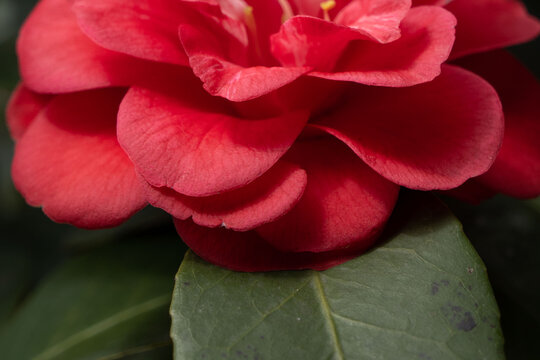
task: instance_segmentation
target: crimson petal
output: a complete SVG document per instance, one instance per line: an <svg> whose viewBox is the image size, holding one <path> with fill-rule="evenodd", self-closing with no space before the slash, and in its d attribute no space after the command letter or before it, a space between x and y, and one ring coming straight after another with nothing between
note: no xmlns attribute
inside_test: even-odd
<svg viewBox="0 0 540 360"><path fill-rule="evenodd" d="M445 7L455 15L458 20L458 24L456 36L456 42L452 52L451 59L466 55L515 45L532 40L540 33L540 22L534 17L528 14L526 9L522 2L517 0L454 0Z"/></svg>
<svg viewBox="0 0 540 360"><path fill-rule="evenodd" d="M249 119L236 117L226 101L211 96L200 90L200 84L183 83L181 87L157 90L133 87L127 94L120 108L118 120L118 136L120 142L136 166L139 173L154 187L167 187L187 196L209 196L244 186L257 178L273 166L289 148L301 131L307 121L309 114L305 111L284 114L272 118L258 119Z"/></svg>
<svg viewBox="0 0 540 360"><path fill-rule="evenodd" d="M146 192L148 201L152 205L163 209L176 218L184 220L192 216L194 222L202 226L211 227L221 226L236 231L246 231L275 220L287 212L297 203L304 191L307 181L306 172L297 166L280 161L275 166L262 176L246 186L239 189L208 197L187 197L167 188L156 188L146 183Z"/></svg>
<svg viewBox="0 0 540 360"><path fill-rule="evenodd" d="M462 59L458 64L479 74L491 83L497 91L502 101L505 117L505 133L502 148L495 162L489 171L475 180L493 190L512 196L522 198L530 198L540 195L540 145L539 141L540 127L540 108L538 103L540 99L540 85L537 79L522 64L506 51L500 50L492 52L467 57Z"/></svg>
<svg viewBox="0 0 540 360"><path fill-rule="evenodd" d="M385 43L393 41L400 37L399 24L406 14L410 7L410 1L402 0L395 2L389 2L385 0L378 0L367 4L356 1L352 2L340 11L334 22L330 22L325 20L309 16L295 16L283 24L279 32L271 36L272 54L285 66L309 66L318 71L331 71L343 51L350 41L359 39Z"/></svg>
<svg viewBox="0 0 540 360"><path fill-rule="evenodd" d="M13 93L9 101L6 112L7 123L12 137L14 140L18 140L24 133L36 117L46 106L53 96L36 93L27 88L24 84L19 84Z"/></svg>
<svg viewBox="0 0 540 360"><path fill-rule="evenodd" d="M333 72L313 72L309 75L330 79L355 82L370 85L396 87L406 87L430 81L440 74L441 65L449 56L454 40L456 20L451 13L439 7L426 7L412 8L401 23L401 37L396 41L386 44L382 44L366 41L355 41L351 43L337 64Z"/></svg>
<svg viewBox="0 0 540 360"><path fill-rule="evenodd" d="M82 33L76 21L75 15L70 8L71 2L64 0L42 0L37 5L26 21L21 30L17 45L17 49L21 74L26 86L35 91L46 93L63 93L112 86L123 86L132 84L138 79L153 76L160 68L155 64L110 51L100 47L94 43Z"/></svg>
<svg viewBox="0 0 540 360"><path fill-rule="evenodd" d="M204 87L210 94L223 97L232 101L245 101L265 95L292 82L311 69L308 67L293 67L289 68L277 67L255 66L248 67L229 60L227 54L222 49L219 39L209 32L199 26L183 25L178 32L194 73L203 81Z"/></svg>
<svg viewBox="0 0 540 360"><path fill-rule="evenodd" d="M348 4L339 12L334 20L336 23L360 30L364 32L377 41L384 43L394 41L400 37L399 25L411 7L411 0L375 0L365 1L361 0L359 1L352 1Z"/></svg>
<svg viewBox="0 0 540 360"><path fill-rule="evenodd" d="M379 234L391 213L397 198L399 187L381 177L361 161L351 150L331 137L323 137L322 139L306 140L296 144L286 156L287 160L297 163L307 171L308 185L300 201L292 210L276 221L262 226L256 230L265 240L278 249L289 252L325 252L352 246L370 246Z"/></svg>
<svg viewBox="0 0 540 360"><path fill-rule="evenodd" d="M76 0L73 7L80 27L93 41L107 49L127 54L144 59L183 65L187 65L188 61L177 35L179 26L188 9L179 1L170 0Z"/></svg>
<svg viewBox="0 0 540 360"><path fill-rule="evenodd" d="M233 270L250 272L263 271L313 269L321 271L340 264L357 256L367 249L362 247L319 253L294 253L282 252L274 248L262 239L255 231L243 232L238 232L221 228L209 228L196 225L190 220L183 221L176 219L175 224L178 233L190 249L207 261Z"/></svg>
<svg viewBox="0 0 540 360"><path fill-rule="evenodd" d="M397 89L388 88L356 87L351 94L351 98L334 113L319 121L316 125L339 138L347 144L370 166L381 175L395 183L409 188L421 190L448 189L459 186L468 179L479 175L487 171L495 159L503 137L504 123L501 105L494 89L483 79L463 69L445 65L442 74L432 82L409 88Z"/></svg>
<svg viewBox="0 0 540 360"><path fill-rule="evenodd" d="M30 205L43 207L44 212L55 221L68 223L85 228L96 228L114 226L122 222L145 205L143 190L138 180L131 162L118 144L115 134L116 113L124 90L112 89L65 95L59 95L52 100L47 108L38 115L16 145L12 174L15 185Z"/></svg>

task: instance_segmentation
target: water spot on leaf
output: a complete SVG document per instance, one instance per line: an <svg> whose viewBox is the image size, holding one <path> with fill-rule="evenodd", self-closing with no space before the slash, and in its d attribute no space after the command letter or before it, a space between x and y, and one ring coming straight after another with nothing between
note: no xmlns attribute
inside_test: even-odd
<svg viewBox="0 0 540 360"><path fill-rule="evenodd" d="M449 304L441 308L443 314L453 327L454 326L457 330L468 332L475 328L477 325L472 315L469 311L464 311L462 307L450 304Z"/></svg>
<svg viewBox="0 0 540 360"><path fill-rule="evenodd" d="M431 293L432 295L436 295L438 293L439 289L439 283L435 282L433 282L432 285L431 289Z"/></svg>

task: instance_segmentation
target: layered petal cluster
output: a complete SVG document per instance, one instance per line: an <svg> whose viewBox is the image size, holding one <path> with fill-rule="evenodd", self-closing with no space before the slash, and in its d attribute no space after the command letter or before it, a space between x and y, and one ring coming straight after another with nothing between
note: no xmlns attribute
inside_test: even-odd
<svg viewBox="0 0 540 360"><path fill-rule="evenodd" d="M237 270L324 269L355 257L373 245L391 214L401 186L417 190L449 190L464 198L497 191L525 198L540 194L540 145L534 140L539 131L540 86L533 76L501 48L530 40L540 32L540 23L516 0L294 0L41 0L23 26L17 45L22 82L14 92L8 110L8 123L16 145L12 171L15 185L31 205L40 206L51 219L87 228L116 226L149 203L172 214L179 235L197 254L214 263Z"/></svg>

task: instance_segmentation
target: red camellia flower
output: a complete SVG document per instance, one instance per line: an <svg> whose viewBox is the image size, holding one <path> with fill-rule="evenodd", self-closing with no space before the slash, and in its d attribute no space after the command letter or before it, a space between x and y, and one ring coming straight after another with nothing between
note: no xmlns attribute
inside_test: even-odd
<svg viewBox="0 0 540 360"><path fill-rule="evenodd" d="M310 268L325 269L358 255L373 244L393 210L400 186L418 190L451 190L465 198L498 191L523 198L540 194L539 106L540 86L533 76L501 48L530 40L540 32L540 23L516 0L294 0L41 0L22 28L17 47L23 81L12 97L7 117L16 148L12 171L15 185L30 204L40 206L54 220L88 228L115 226L149 203L170 213L183 240L200 256L219 265L243 271Z"/></svg>

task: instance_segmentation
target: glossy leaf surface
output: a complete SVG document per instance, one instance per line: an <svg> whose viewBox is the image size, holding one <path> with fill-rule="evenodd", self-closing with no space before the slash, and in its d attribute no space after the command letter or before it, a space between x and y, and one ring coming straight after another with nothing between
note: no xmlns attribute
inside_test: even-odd
<svg viewBox="0 0 540 360"><path fill-rule="evenodd" d="M192 253L188 253L178 273L171 312L173 319L172 335L175 346L175 359L180 360L203 359L315 359L504 359L498 310L488 282L484 266L462 231L459 223L443 205L429 195L405 193L380 247L356 259L323 272L307 271L248 274L230 271L207 264Z"/></svg>

